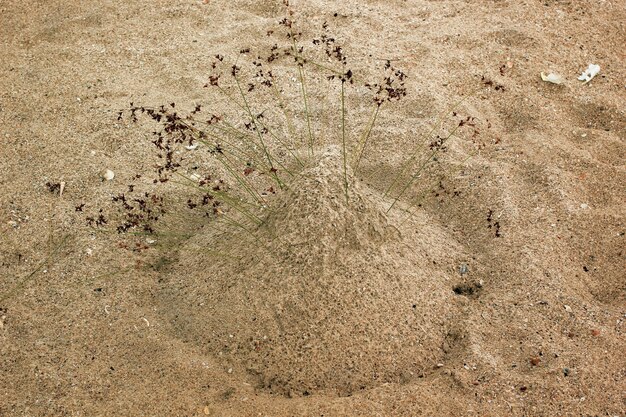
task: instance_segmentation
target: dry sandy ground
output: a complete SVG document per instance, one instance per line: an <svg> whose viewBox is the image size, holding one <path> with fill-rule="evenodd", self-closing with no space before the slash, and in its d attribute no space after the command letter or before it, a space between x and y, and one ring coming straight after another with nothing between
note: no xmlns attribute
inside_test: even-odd
<svg viewBox="0 0 626 417"><path fill-rule="evenodd" d="M215 91L204 88L214 54L231 55L243 47L262 47L284 13L281 2L241 0L179 1L1 1L0 17L0 416L194 416L414 416L418 415L619 416L626 411L625 173L624 58L626 8L623 1L530 0L428 1L292 1L306 39L325 21L361 73L390 58L408 74L406 99L382 115L363 168L363 180L354 182L350 205L343 202L336 149L309 171L294 193L278 196L275 203L284 210L267 220L267 230L283 233L283 246L261 235L261 246L234 234L221 242L240 252L237 262L217 261L205 250L215 239L199 218L180 217L193 236L168 247L160 240L145 250L128 249L136 240L88 228L76 205L91 213L111 205L111 196L125 189L134 174L148 172L149 130L117 120L117 112L131 101L152 106L173 102L185 108L216 102ZM397 171L417 139L417 131L463 97L458 111L478 119L480 149L467 160L472 138L465 132L441 159L438 173L425 174L402 204L421 194L419 210L406 222L396 209L383 216L385 176ZM348 133L361 129L368 112L350 92ZM575 78L590 62L601 65L601 74L585 86ZM541 82L540 71L554 71L566 77L564 86ZM44 184L65 182L62 197ZM101 181L105 168L116 172L114 181ZM311 96L326 94L321 84L311 86Z"/></svg>

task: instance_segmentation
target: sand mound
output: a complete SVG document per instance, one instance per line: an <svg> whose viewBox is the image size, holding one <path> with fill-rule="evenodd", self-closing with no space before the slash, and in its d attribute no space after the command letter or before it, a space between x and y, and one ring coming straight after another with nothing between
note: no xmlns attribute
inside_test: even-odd
<svg viewBox="0 0 626 417"><path fill-rule="evenodd" d="M418 233L411 239L401 236L383 213L374 195L368 192L350 178L349 201L345 198L341 156L337 148L328 148L316 166L303 173L256 232L257 239L233 235L223 246L246 257L242 260L217 262L209 256L197 256L213 235L211 231L203 232L181 251L180 261L162 298L163 308L171 318L179 337L199 344L209 352L223 359L225 367L248 374L259 389L287 395L305 395L322 389L333 390L341 395L387 382L406 382L421 375L441 360L443 343L454 311L453 292L444 272L427 257L433 237Z"/></svg>

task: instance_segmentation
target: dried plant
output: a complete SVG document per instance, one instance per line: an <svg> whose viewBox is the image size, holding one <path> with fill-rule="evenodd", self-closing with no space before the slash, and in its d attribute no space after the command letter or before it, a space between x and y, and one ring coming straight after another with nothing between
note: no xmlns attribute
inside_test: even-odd
<svg viewBox="0 0 626 417"><path fill-rule="evenodd" d="M211 71L204 86L212 92L220 106L197 104L192 111L184 113L173 103L152 107L131 103L128 109L118 113L118 120L138 124L147 119L156 125L151 143L157 160L154 166L153 191L135 190L135 184L129 184L127 190L112 197L122 213L116 220L115 229L121 233L155 233L155 226L169 210L165 205L174 203L157 187L174 182L194 191L181 197L178 205L193 211L202 211L202 217L222 219L225 224L251 232L272 208L271 202L274 195L290 188L304 168L314 163L317 150L339 139L342 155L344 199L350 205L350 182L348 171L357 174L373 139L372 135L381 111L400 101L407 95L406 74L389 60L384 61L378 80L366 81L354 73L344 50L335 37L329 33L329 25L324 21L319 35L307 40L296 28L294 12L285 0L286 14L275 30L268 31L268 37L276 41L264 53L245 47L231 60L220 54L214 55L210 63ZM450 112L458 120L453 128L444 134L441 123L427 132L395 173L387 173L390 180L383 194L389 201L388 211L396 207L428 164L445 150L448 142L463 125L474 130L474 137L479 133L474 118ZM328 82L339 92L337 99L340 129L336 137L326 134L329 116L323 116L310 93L310 83L313 79ZM353 137L346 127L346 97L354 86L370 92L371 111L362 131ZM101 208L97 213L87 217L87 222L94 227L110 225ZM297 97L286 85L291 74L297 86ZM143 174L139 174L133 180L139 180ZM83 211L82 205L75 210Z"/></svg>

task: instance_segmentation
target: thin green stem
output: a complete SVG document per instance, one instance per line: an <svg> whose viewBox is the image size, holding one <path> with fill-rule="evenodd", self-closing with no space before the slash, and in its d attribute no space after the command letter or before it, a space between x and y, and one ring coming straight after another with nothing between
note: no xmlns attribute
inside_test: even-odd
<svg viewBox="0 0 626 417"><path fill-rule="evenodd" d="M224 193L216 192L199 186L190 178L184 175L177 172L176 174L191 183L189 186L193 186L193 187L222 199L228 202L229 205L249 219L258 224L262 224L262 220L257 217L242 207L242 202L232 198Z"/></svg>
<svg viewBox="0 0 626 417"><path fill-rule="evenodd" d="M65 235L62 239L43 261L31 272L23 278L11 289L0 297L0 302L3 302L12 296L29 281L41 270L45 267L50 266L50 262L60 251L64 246L68 239L69 239L70 235Z"/></svg>
<svg viewBox="0 0 626 417"><path fill-rule="evenodd" d="M275 179L278 185L282 190L283 184L279 178L274 167L272 158L267 148L263 139L261 131L257 124L257 118L252 112L239 81L237 77L234 76L239 92L244 102L245 108L252 122L253 123L263 151L268 162L270 167L270 173Z"/></svg>
<svg viewBox="0 0 626 417"><path fill-rule="evenodd" d="M430 187L429 187L418 196L409 206L405 211L408 213L407 217L399 224L402 225L410 218L414 215L416 210L411 211L417 204L417 203L423 199L428 190L431 190L434 184ZM466 162L475 155L476 155L477 151L474 151L467 156L459 165L460 168L453 172L458 172L459 169L464 167Z"/></svg>
<svg viewBox="0 0 626 417"><path fill-rule="evenodd" d="M305 80L304 66L303 62L305 62L301 56L297 46L296 38L292 32L291 37L293 43L292 48L293 53L296 57L297 61L296 64L298 68L299 78L305 111L305 116L307 124L307 128L309 139L309 151L311 158L313 155L313 147L314 143L312 131L311 127L310 114L307 94Z"/></svg>
<svg viewBox="0 0 626 417"><path fill-rule="evenodd" d="M272 83L272 90L285 117L287 124L287 129L291 137L291 142L293 146L294 142L297 135L293 124L292 118L288 111L286 106L275 83Z"/></svg>
<svg viewBox="0 0 626 417"><path fill-rule="evenodd" d="M441 148L449 138L453 136L454 132L460 127L458 125L448 136L443 139L440 145L433 150L423 163L419 166L417 171L414 173L401 190L394 200L391 205L386 211L387 214L396 204L402 196L420 174L426 166L431 160L434 157L440 152Z"/></svg>
<svg viewBox="0 0 626 417"><path fill-rule="evenodd" d="M453 111L469 97L467 96L459 100L440 114L436 120L440 123L434 125L427 135L419 135L424 139L418 143L414 151L409 158L401 167L400 171L398 173L393 179L391 183L384 192L383 197L387 197L390 192L394 186L404 173L416 159L420 151L434 132L442 127L444 122L443 116L448 113Z"/></svg>
<svg viewBox="0 0 626 417"><path fill-rule="evenodd" d="M353 172L356 177L361 160L368 142L371 131L374 125L381 106L383 105L378 103L372 113L369 124L368 125L359 144L359 149L356 162L355 163Z"/></svg>
<svg viewBox="0 0 626 417"><path fill-rule="evenodd" d="M349 201L348 185L347 168L347 151L346 147L345 116L345 80L341 79L341 116L342 138L342 144L343 164L344 184L344 188L346 199L346 203L350 202Z"/></svg>

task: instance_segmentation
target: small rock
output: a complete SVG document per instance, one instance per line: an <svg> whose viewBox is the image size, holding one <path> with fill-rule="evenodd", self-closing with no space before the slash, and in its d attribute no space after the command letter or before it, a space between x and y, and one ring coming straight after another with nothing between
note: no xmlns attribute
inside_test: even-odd
<svg viewBox="0 0 626 417"><path fill-rule="evenodd" d="M530 359L530 362L532 366L538 366L541 361L542 360L538 357L534 357Z"/></svg>
<svg viewBox="0 0 626 417"><path fill-rule="evenodd" d="M563 369L563 373L565 377L569 376L570 372L570 369L566 367L564 368Z"/></svg>
<svg viewBox="0 0 626 417"><path fill-rule="evenodd" d="M581 209L588 209L589 207L589 205L585 203L582 203L580 206Z"/></svg>
<svg viewBox="0 0 626 417"><path fill-rule="evenodd" d="M108 169L107 169L103 175L104 179L110 181L114 179L115 175L115 174L112 170Z"/></svg>
<svg viewBox="0 0 626 417"><path fill-rule="evenodd" d="M573 312L572 311L572 308L568 305L564 305L565 311L569 313Z"/></svg>
<svg viewBox="0 0 626 417"><path fill-rule="evenodd" d="M599 336L601 332L599 331L601 330L593 329L592 332L591 332L593 336Z"/></svg>
<svg viewBox="0 0 626 417"><path fill-rule="evenodd" d="M461 264L459 268L459 273L462 275L467 274L469 271L468 265L466 264Z"/></svg>

